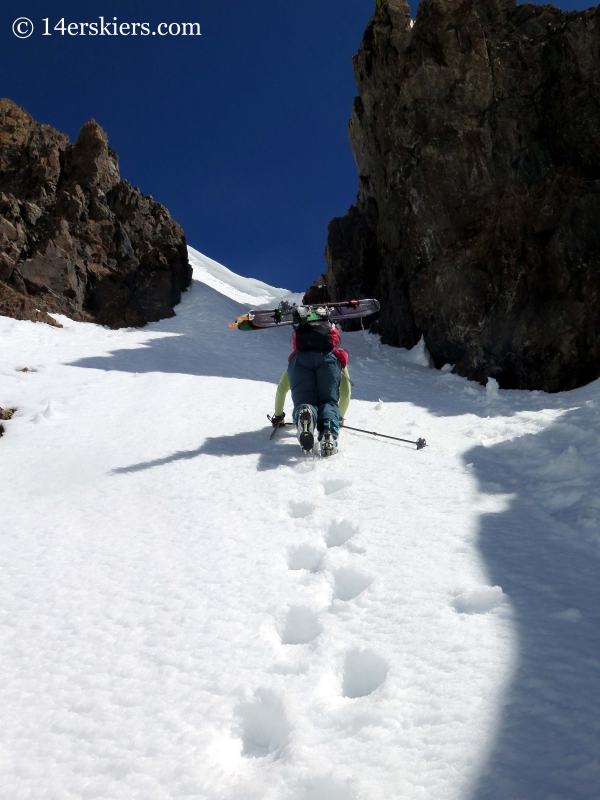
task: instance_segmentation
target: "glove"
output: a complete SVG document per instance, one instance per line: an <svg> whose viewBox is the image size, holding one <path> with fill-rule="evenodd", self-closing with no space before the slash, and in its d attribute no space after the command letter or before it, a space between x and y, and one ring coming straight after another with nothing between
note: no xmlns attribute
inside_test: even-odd
<svg viewBox="0 0 600 800"><path fill-rule="evenodd" d="M278 415L274 414L273 416L269 417L270 420L272 425L276 428L283 424L285 419L285 412L284 412L280 415Z"/></svg>

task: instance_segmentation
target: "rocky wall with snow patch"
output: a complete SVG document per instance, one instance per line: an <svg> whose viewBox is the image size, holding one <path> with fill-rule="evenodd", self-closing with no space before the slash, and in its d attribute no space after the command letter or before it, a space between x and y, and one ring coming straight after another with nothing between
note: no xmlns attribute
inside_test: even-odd
<svg viewBox="0 0 600 800"><path fill-rule="evenodd" d="M0 99L0 314L15 318L54 323L48 313L60 313L81 321L94 321L116 328L142 325L174 314L173 309L191 280L192 269L189 263L184 233L165 208L120 178L117 155L108 145L107 135L93 119L84 124L75 144L70 144L68 137L47 125L39 124L24 110L8 99Z"/></svg>
<svg viewBox="0 0 600 800"><path fill-rule="evenodd" d="M350 120L350 136L359 174L358 200L345 217L332 220L328 230L326 284L330 300L376 295L383 307L378 327L385 343L411 348L423 337L437 367L450 363L460 375L482 382L493 376L501 387L557 391L582 385L600 376L600 67L600 9L566 13L553 6L517 5L515 0L422 0L413 24L406 0L379 0L353 65L359 90Z"/></svg>

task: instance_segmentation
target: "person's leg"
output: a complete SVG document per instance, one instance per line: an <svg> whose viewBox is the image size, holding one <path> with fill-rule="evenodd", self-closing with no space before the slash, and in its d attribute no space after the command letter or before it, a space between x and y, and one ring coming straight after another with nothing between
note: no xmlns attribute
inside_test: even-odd
<svg viewBox="0 0 600 800"><path fill-rule="evenodd" d="M341 365L334 353L321 355L321 360L316 371L318 396L318 426L321 457L329 457L335 455L338 451L339 421L340 417L339 408L339 389L341 374Z"/></svg>
<svg viewBox="0 0 600 800"><path fill-rule="evenodd" d="M298 411L301 406L306 405L310 407L316 420L317 418L317 406L318 398L316 376L312 356L313 354L309 352L298 352L291 359L288 366L288 374L292 399L294 405L293 422L297 422Z"/></svg>
<svg viewBox="0 0 600 800"><path fill-rule="evenodd" d="M335 354L331 352L326 354L317 354L315 371L316 379L318 418L319 427L324 419L333 419L336 423L336 429L340 419L339 406L339 389L342 367Z"/></svg>

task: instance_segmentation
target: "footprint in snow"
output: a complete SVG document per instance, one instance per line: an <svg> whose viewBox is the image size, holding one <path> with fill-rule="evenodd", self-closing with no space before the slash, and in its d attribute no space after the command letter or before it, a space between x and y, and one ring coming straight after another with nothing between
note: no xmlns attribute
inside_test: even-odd
<svg viewBox="0 0 600 800"><path fill-rule="evenodd" d="M355 800L356 796L347 781L341 781L329 776L321 776L305 780L302 785L302 792L299 796L299 800L321 800L326 797L328 800Z"/></svg>
<svg viewBox="0 0 600 800"><path fill-rule="evenodd" d="M482 586L475 589L461 593L454 600L452 604L456 611L463 614L480 614L487 613L503 605L507 599L500 586Z"/></svg>
<svg viewBox="0 0 600 800"><path fill-rule="evenodd" d="M335 581L334 598L339 600L346 601L352 600L360 594L372 584L373 578L367 574L359 570L352 567L343 567L336 571L334 577Z"/></svg>
<svg viewBox="0 0 600 800"><path fill-rule="evenodd" d="M362 554L366 553L366 547L360 537L356 537L346 543L346 546L349 551L358 554Z"/></svg>
<svg viewBox="0 0 600 800"><path fill-rule="evenodd" d="M293 471L299 474L305 474L315 470L317 462L316 459L304 459L301 461L293 467L292 466Z"/></svg>
<svg viewBox="0 0 600 800"><path fill-rule="evenodd" d="M583 615L579 609L571 608L552 614L553 618L554 617L561 620L565 620L571 622L579 622L583 619Z"/></svg>
<svg viewBox="0 0 600 800"><path fill-rule="evenodd" d="M325 539L327 547L330 548L343 545L358 533L358 528L350 521L345 519L331 521Z"/></svg>
<svg viewBox="0 0 600 800"><path fill-rule="evenodd" d="M389 669L389 665L385 659L370 649L357 650L347 652L344 668L343 679L343 696L354 699L370 695L383 684L386 679Z"/></svg>
<svg viewBox="0 0 600 800"><path fill-rule="evenodd" d="M240 704L237 709L238 722L235 732L242 739L242 755L248 757L259 758L271 755L279 755L288 743L291 727L287 717L282 699L277 692L269 688L258 688L253 699Z"/></svg>
<svg viewBox="0 0 600 800"><path fill-rule="evenodd" d="M296 519L304 518L310 516L316 508L315 504L307 501L290 501L289 506L290 507L289 514L291 518Z"/></svg>
<svg viewBox="0 0 600 800"><path fill-rule="evenodd" d="M306 544L293 548L290 552L288 563L289 570L307 570L314 573L319 571L324 557L324 551L316 547Z"/></svg>
<svg viewBox="0 0 600 800"><path fill-rule="evenodd" d="M317 613L305 606L294 606L289 609L281 636L282 644L290 645L305 644L314 640L322 631L322 627L318 620Z"/></svg>
<svg viewBox="0 0 600 800"><path fill-rule="evenodd" d="M330 478L332 479L327 479L322 482L323 487L325 495L330 495L339 491L352 485L352 481L338 478Z"/></svg>

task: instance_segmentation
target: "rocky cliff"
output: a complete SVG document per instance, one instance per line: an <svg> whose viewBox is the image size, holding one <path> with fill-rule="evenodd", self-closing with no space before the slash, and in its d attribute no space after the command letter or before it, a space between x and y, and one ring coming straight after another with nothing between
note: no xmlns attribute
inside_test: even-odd
<svg viewBox="0 0 600 800"><path fill-rule="evenodd" d="M184 233L163 206L120 179L117 155L108 145L107 135L93 119L84 124L75 144L50 126L40 124L10 100L0 99L0 313L11 317L52 322L47 312L61 313L77 320L93 321L114 327L136 326L174 315L173 308L192 279Z"/></svg>
<svg viewBox="0 0 600 800"><path fill-rule="evenodd" d="M600 376L600 9L565 14L553 6L516 5L515 0L422 0L413 25L405 0L379 0L353 65L359 90L350 120L350 136L359 174L358 200L345 217L330 222L326 252L326 289L331 299L375 295L383 304L379 328L385 342L411 348L423 334L436 366L452 363L457 373L482 382L493 375L504 388L570 389Z"/></svg>

